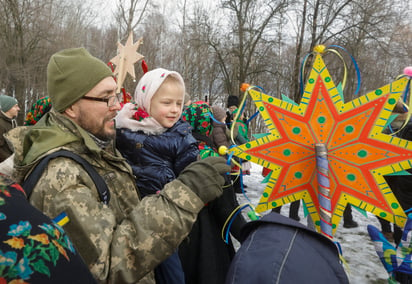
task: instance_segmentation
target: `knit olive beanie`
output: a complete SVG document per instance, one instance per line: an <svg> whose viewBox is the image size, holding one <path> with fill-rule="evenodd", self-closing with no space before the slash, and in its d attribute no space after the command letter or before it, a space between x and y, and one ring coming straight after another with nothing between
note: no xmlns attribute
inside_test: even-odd
<svg viewBox="0 0 412 284"><path fill-rule="evenodd" d="M11 108L17 104L18 104L18 101L13 97L5 95L0 95L0 109L1 111L6 112L10 110Z"/></svg>
<svg viewBox="0 0 412 284"><path fill-rule="evenodd" d="M111 69L101 60L93 56L84 48L72 48L60 51L54 54L50 59L47 70L47 82L48 92L54 109L59 112L62 112L86 94L102 80L107 77L113 76Z"/></svg>

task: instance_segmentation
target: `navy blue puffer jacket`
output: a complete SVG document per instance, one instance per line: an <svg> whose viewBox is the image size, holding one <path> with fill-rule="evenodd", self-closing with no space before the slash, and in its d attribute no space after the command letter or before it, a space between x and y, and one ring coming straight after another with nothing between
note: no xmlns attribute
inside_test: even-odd
<svg viewBox="0 0 412 284"><path fill-rule="evenodd" d="M156 135L150 135L146 134L141 131L134 131L125 128L117 129L116 147L126 159L131 166L136 179L136 183L142 196L153 194L162 189L165 184L175 179L184 168L191 163L197 160L199 152L196 139L191 135L191 126L180 119L175 125L162 134Z"/></svg>
<svg viewBox="0 0 412 284"><path fill-rule="evenodd" d="M242 228L243 241L232 262L225 284L247 284L251 283L268 284L310 283L323 284L348 284L349 281L343 266L340 262L338 247L331 240L294 220L281 215L272 211L259 220L250 222Z"/></svg>

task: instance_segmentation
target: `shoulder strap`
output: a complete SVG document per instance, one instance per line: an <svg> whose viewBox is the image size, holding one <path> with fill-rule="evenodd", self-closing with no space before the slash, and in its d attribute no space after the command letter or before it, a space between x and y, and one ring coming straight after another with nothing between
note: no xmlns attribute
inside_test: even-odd
<svg viewBox="0 0 412 284"><path fill-rule="evenodd" d="M97 172L91 164L84 159L78 155L70 151L66 150L60 150L50 154L45 157L37 164L33 170L25 180L22 185L25 191L27 196L29 197L33 189L37 183L42 173L50 160L57 157L65 157L70 158L82 165L91 178L95 184L97 188L99 196L101 200L104 204L108 204L110 199L110 193L106 183L103 179Z"/></svg>

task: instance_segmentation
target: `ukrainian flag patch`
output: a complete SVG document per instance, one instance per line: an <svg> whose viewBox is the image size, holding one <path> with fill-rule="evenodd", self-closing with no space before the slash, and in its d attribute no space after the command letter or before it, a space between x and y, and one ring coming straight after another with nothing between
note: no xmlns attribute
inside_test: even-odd
<svg viewBox="0 0 412 284"><path fill-rule="evenodd" d="M62 227L69 222L69 219L66 213L67 212L63 212L61 213L56 217L52 220L60 226Z"/></svg>

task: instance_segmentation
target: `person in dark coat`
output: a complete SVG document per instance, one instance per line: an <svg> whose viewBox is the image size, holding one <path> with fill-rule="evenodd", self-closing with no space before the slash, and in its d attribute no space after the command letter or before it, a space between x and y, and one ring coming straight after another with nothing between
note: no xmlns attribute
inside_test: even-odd
<svg viewBox="0 0 412 284"><path fill-rule="evenodd" d="M6 159L13 154L13 150L8 144L4 136L8 131L17 126L16 118L20 109L18 103L16 99L10 96L4 95L0 95L0 163Z"/></svg>
<svg viewBox="0 0 412 284"><path fill-rule="evenodd" d="M226 126L225 122L226 116L224 109L219 106L216 105L211 107L212 113L214 118L215 118L212 122L212 128L211 139L217 150L222 146L229 148L231 143L230 142L230 131Z"/></svg>
<svg viewBox="0 0 412 284"><path fill-rule="evenodd" d="M233 111L237 109L239 105L239 99L237 96L231 95L229 96L228 97L227 103L226 120L226 124L228 128L230 128L231 124L233 120Z"/></svg>
<svg viewBox="0 0 412 284"><path fill-rule="evenodd" d="M233 259L225 284L244 284L257 283L261 284L284 283L308 283L327 284L350 283L340 260L337 246L328 238L308 228L299 222L281 215L275 212L271 212L260 220L249 222L242 230L242 244Z"/></svg>
<svg viewBox="0 0 412 284"><path fill-rule="evenodd" d="M410 189L412 186L412 175L391 175L389 176L385 176L385 179L404 210L412 209L412 196L410 193ZM405 122L409 114L401 99L399 100L395 106L392 115L396 115L395 119L391 123L383 132L390 135L395 132L394 136L411 141L412 141L412 121L410 120L405 125ZM403 231L400 227L378 216L378 220L381 226L382 233L388 241L393 242L397 245L400 243ZM412 174L412 170L408 169L407 171ZM391 230L393 225L393 231Z"/></svg>
<svg viewBox="0 0 412 284"><path fill-rule="evenodd" d="M187 284L219 284L224 283L230 264L235 254L235 250L230 235L226 243L222 237L222 230L231 213L239 207L229 176L225 176L226 178L223 195L219 198L209 203L201 210L195 223L189 235L182 243L179 248L179 253L185 273L186 281ZM183 117L192 127L193 134L199 143L200 157L205 158L211 156L219 156L213 143L209 136L212 131L210 112L210 107L207 102L199 101L190 105L183 113ZM239 239L241 229L246 222L242 215L238 214L229 229L231 234L234 238Z"/></svg>
<svg viewBox="0 0 412 284"><path fill-rule="evenodd" d="M385 179L397 199L403 210L409 212L412 208L412 194L411 190L412 186L412 169L408 169L407 172L410 174L400 175L393 175L385 176ZM409 120L407 124L395 135L398 137L412 142L412 120ZM412 275L410 274L400 272L396 271L398 272L393 273L395 279L401 283L412 283ZM400 227L393 223L394 230L393 235L393 239L397 248L401 242L402 237L404 232ZM387 221L382 219L380 221L382 228L382 232L384 232L384 225L388 225L390 229L390 223Z"/></svg>
<svg viewBox="0 0 412 284"><path fill-rule="evenodd" d="M183 79L179 73L160 68L145 73L136 87L134 98L136 104L126 103L116 118L117 137L116 141L118 149L132 167L133 173L137 178L136 183L143 197L148 195L155 194L167 184L175 179L186 166L197 160L199 152L197 146L197 142L191 134L191 126L185 122L181 118L185 93L185 87ZM156 283L172 283L179 284L184 283L184 274L177 251L155 269Z"/></svg>

